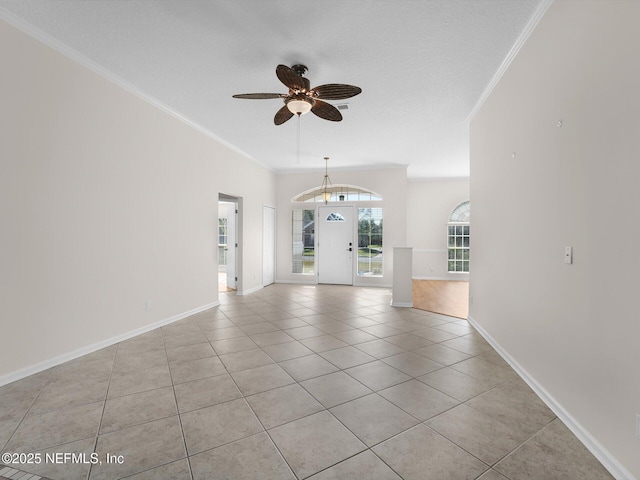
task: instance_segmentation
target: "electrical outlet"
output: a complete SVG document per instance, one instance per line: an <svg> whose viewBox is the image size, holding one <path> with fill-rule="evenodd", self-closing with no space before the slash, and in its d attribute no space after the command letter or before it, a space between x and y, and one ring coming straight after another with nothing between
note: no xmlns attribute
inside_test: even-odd
<svg viewBox="0 0 640 480"><path fill-rule="evenodd" d="M145 304L146 307L146 311L148 311L152 310L153 307L152 300L147 300Z"/></svg>

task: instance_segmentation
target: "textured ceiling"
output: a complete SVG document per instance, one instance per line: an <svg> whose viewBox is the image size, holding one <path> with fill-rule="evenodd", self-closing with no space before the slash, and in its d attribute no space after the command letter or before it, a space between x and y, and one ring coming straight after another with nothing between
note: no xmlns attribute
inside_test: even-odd
<svg viewBox="0 0 640 480"><path fill-rule="evenodd" d="M541 0L313 0L226 0L198 1L100 0L88 1L0 0L3 16L78 57L89 60L122 81L276 172L324 167L322 157L331 156L330 167L337 168L407 165L409 178L464 176L469 175L468 116L539 5ZM308 114L274 127L273 116L282 105L281 100L241 100L231 98L236 93L268 92L287 93L275 75L275 66L281 64L305 63L312 86L328 83L345 83L360 86L364 93L342 102L349 105L342 122L329 122ZM298 154L298 125L300 129L300 149Z"/></svg>

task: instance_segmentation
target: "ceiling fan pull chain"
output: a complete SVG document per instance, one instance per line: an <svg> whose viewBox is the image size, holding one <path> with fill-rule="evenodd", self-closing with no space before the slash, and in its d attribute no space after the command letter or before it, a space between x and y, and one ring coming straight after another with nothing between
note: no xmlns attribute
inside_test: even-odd
<svg viewBox="0 0 640 480"><path fill-rule="evenodd" d="M300 161L300 115L297 115L298 119L297 124L297 162L299 165Z"/></svg>

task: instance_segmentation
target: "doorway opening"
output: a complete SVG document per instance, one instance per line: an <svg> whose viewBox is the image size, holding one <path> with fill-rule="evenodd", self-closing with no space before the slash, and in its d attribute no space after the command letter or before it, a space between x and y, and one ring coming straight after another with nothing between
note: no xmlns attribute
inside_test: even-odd
<svg viewBox="0 0 640 480"><path fill-rule="evenodd" d="M276 208L264 204L263 209L263 286L266 286L275 283L276 257L275 248L276 250Z"/></svg>
<svg viewBox="0 0 640 480"><path fill-rule="evenodd" d="M238 233L237 225L238 213L238 199L224 194L219 194L218 211L218 292L236 291L238 279L237 271Z"/></svg>
<svg viewBox="0 0 640 480"><path fill-rule="evenodd" d="M383 277L383 213L382 196L363 187L344 184L334 185L331 189L331 197L327 200L327 192L324 188L316 187L292 197L291 224L291 273L309 276L314 275L318 284L353 285L365 277ZM307 277L304 281L308 283L311 279Z"/></svg>

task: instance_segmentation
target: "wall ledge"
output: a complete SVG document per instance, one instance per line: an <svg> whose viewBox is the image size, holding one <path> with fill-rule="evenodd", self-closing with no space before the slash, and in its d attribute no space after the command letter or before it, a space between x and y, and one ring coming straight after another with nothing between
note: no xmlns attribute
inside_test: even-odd
<svg viewBox="0 0 640 480"><path fill-rule="evenodd" d="M101 349L132 338L136 336L150 331L196 314L214 307L220 305L219 300L175 315L102 341L44 361L21 369L11 373L0 376L0 386L5 385L42 371Z"/></svg>
<svg viewBox="0 0 640 480"><path fill-rule="evenodd" d="M637 480L613 455L590 434L563 406L496 342L483 327L481 327L475 319L469 316L467 320L478 332L532 389L569 429L617 480Z"/></svg>

